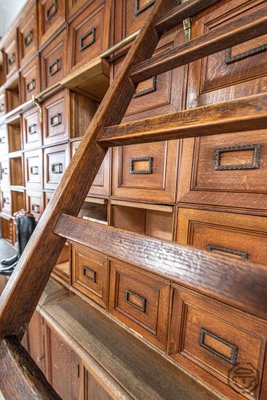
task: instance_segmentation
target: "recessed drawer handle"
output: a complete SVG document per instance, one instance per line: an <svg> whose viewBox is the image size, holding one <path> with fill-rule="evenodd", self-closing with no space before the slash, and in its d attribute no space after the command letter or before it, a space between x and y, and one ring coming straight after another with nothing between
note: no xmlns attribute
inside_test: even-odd
<svg viewBox="0 0 267 400"><path fill-rule="evenodd" d="M6 167L2 168L2 175L8 175L8 169L9 168Z"/></svg>
<svg viewBox="0 0 267 400"><path fill-rule="evenodd" d="M132 175L151 174L152 174L152 170L153 158L151 157L139 157L135 158L131 158L130 161L130 174ZM142 167L141 169L138 168L138 164L140 165L141 163ZM144 165L147 168L143 168Z"/></svg>
<svg viewBox="0 0 267 400"><path fill-rule="evenodd" d="M40 212L40 205L36 204L32 204L31 208L32 212L37 213L39 214Z"/></svg>
<svg viewBox="0 0 267 400"><path fill-rule="evenodd" d="M51 127L55 127L61 125L62 123L62 115L63 114L59 113L54 115L50 118L50 125Z"/></svg>
<svg viewBox="0 0 267 400"><path fill-rule="evenodd" d="M10 199L8 198L3 198L3 202L7 205L10 205Z"/></svg>
<svg viewBox="0 0 267 400"><path fill-rule="evenodd" d="M5 107L4 103L1 103L0 106L0 113L4 112L5 111Z"/></svg>
<svg viewBox="0 0 267 400"><path fill-rule="evenodd" d="M28 93L32 91L36 88L36 81L37 80L33 79L26 85L26 89Z"/></svg>
<svg viewBox="0 0 267 400"><path fill-rule="evenodd" d="M96 39L96 28L92 28L85 34L80 38L80 51L83 51L89 47L93 44L95 43ZM92 38L88 41L85 40L88 38L90 37Z"/></svg>
<svg viewBox="0 0 267 400"><path fill-rule="evenodd" d="M125 301L133 307L144 313L146 312L146 299L142 297L130 290L126 290L125 295Z"/></svg>
<svg viewBox="0 0 267 400"><path fill-rule="evenodd" d="M200 332L199 341L199 345L208 351L212 354L216 356L233 365L235 365L237 361L238 353L238 347L227 341L213 334L207 330L201 327ZM229 358L226 356L220 353L205 343L206 339L206 338L210 338L213 340L217 341L222 344L223 344L228 347L231 351L231 355Z"/></svg>
<svg viewBox="0 0 267 400"><path fill-rule="evenodd" d="M83 276L87 279L93 283L96 283L96 271L88 267L83 266L82 269L83 267Z"/></svg>
<svg viewBox="0 0 267 400"><path fill-rule="evenodd" d="M259 144L255 144L251 145L237 146L219 148L215 150L215 171L237 170L244 170L259 169L260 167L260 161L261 145ZM225 153L237 152L241 152L243 151L253 151L253 155L250 163L238 164L232 165L230 164L222 165L222 155Z"/></svg>
<svg viewBox="0 0 267 400"><path fill-rule="evenodd" d="M6 137L4 136L0 138L0 144L5 144L6 142Z"/></svg>
<svg viewBox="0 0 267 400"><path fill-rule="evenodd" d="M57 0L53 0L48 8L47 7L46 14L46 20L48 23L57 12L58 10L58 5Z"/></svg>
<svg viewBox="0 0 267 400"><path fill-rule="evenodd" d="M209 251L214 251L214 252L230 254L236 256L237 256L245 260L248 260L249 256L249 254L248 253L236 250L234 250L218 246L208 244L207 249Z"/></svg>
<svg viewBox="0 0 267 400"><path fill-rule="evenodd" d="M30 169L30 174L33 175L39 175L39 170L38 166L32 166Z"/></svg>
<svg viewBox="0 0 267 400"><path fill-rule="evenodd" d="M53 174L62 174L63 172L63 164L61 163L56 163L51 165L51 170Z"/></svg>
<svg viewBox="0 0 267 400"><path fill-rule="evenodd" d="M152 82L151 87L149 87L141 91L137 92L133 95L133 98L137 98L148 94L156 91L157 89L157 79L155 75L152 79ZM138 90L138 87L137 88Z"/></svg>
<svg viewBox="0 0 267 400"><path fill-rule="evenodd" d="M15 63L16 60L16 56L15 53L12 53L11 57L8 59L8 63L10 67L11 66Z"/></svg>
<svg viewBox="0 0 267 400"><path fill-rule="evenodd" d="M49 77L51 77L58 73L60 71L61 67L61 59L57 59L57 60L51 63L48 67L48 71Z"/></svg>
<svg viewBox="0 0 267 400"><path fill-rule="evenodd" d="M146 4L141 7L140 6L140 0L135 0L135 16L137 16L143 12L155 3L156 0L151 0L146 3Z"/></svg>
<svg viewBox="0 0 267 400"><path fill-rule="evenodd" d="M32 43L33 39L33 32L32 29L24 39L24 47L27 47Z"/></svg>
<svg viewBox="0 0 267 400"><path fill-rule="evenodd" d="M28 130L28 134L31 135L36 134L37 132L37 124L31 124L33 125L29 125Z"/></svg>

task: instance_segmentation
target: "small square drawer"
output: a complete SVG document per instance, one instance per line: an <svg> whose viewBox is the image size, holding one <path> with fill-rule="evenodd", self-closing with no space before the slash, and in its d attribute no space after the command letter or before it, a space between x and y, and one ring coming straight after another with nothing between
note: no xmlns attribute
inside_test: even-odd
<svg viewBox="0 0 267 400"><path fill-rule="evenodd" d="M112 261L111 266L110 290L109 305L111 314L136 331L153 344L162 349L166 349L167 333L167 329L170 289L169 281L141 271L140 269L132 267L128 264Z"/></svg>
<svg viewBox="0 0 267 400"><path fill-rule="evenodd" d="M37 24L37 4L35 0L28 1L23 9L20 13L21 17L19 21L18 34L19 48L20 66L23 66L34 54L38 49Z"/></svg>
<svg viewBox="0 0 267 400"><path fill-rule="evenodd" d="M107 308L108 300L108 289L109 269L107 256L89 249L86 247L73 243L72 246L72 285L102 307Z"/></svg>
<svg viewBox="0 0 267 400"><path fill-rule="evenodd" d="M37 56L24 68L22 69L20 77L21 87L21 102L23 103L27 101L31 100L32 96L35 95L40 92L40 75L39 56Z"/></svg>
<svg viewBox="0 0 267 400"><path fill-rule="evenodd" d="M76 18L71 23L69 29L69 44L68 48L69 54L69 64L71 69L91 59L93 59L109 47L109 18L110 8L105 7L105 1L101 0L95 0Z"/></svg>
<svg viewBox="0 0 267 400"><path fill-rule="evenodd" d="M60 181L63 175L68 164L69 158L68 153L68 149L67 145L62 145L44 149L44 189L55 189Z"/></svg>
<svg viewBox="0 0 267 400"><path fill-rule="evenodd" d="M43 90L53 85L63 79L66 74L67 60L67 31L65 30L55 38L41 53L41 62L42 84L42 90Z"/></svg>
<svg viewBox="0 0 267 400"><path fill-rule="evenodd" d="M23 133L24 149L26 150L34 148L41 146L42 142L41 140L42 134L42 132L40 122L40 117L38 109L34 108L33 108L23 114L22 120L23 128Z"/></svg>
<svg viewBox="0 0 267 400"><path fill-rule="evenodd" d="M66 19L66 9L65 0L38 0L38 18L40 43L41 47L64 23Z"/></svg>
<svg viewBox="0 0 267 400"><path fill-rule="evenodd" d="M5 124L1 124L3 125L0 125L0 155L7 154L8 152L8 141L7 126Z"/></svg>
<svg viewBox="0 0 267 400"><path fill-rule="evenodd" d="M26 187L31 189L40 190L42 189L42 151L40 150L34 150L32 151L26 152L24 153L25 161L25 177Z"/></svg>
<svg viewBox="0 0 267 400"><path fill-rule="evenodd" d="M17 41L17 33L15 29L8 34L3 44L3 53L4 65L5 77L7 81L19 68L18 46Z"/></svg>
<svg viewBox="0 0 267 400"><path fill-rule="evenodd" d="M9 160L7 159L2 159L1 162L1 183L4 185L9 185L10 183L10 175Z"/></svg>
<svg viewBox="0 0 267 400"><path fill-rule="evenodd" d="M43 206L43 194L42 192L32 191L27 190L26 193L26 207L27 211L33 214L36 220L39 220L42 214L44 209Z"/></svg>
<svg viewBox="0 0 267 400"><path fill-rule="evenodd" d="M214 387L222 391L232 389L232 395L226 398L236 398L234 393L238 392L244 396L237 398L259 399L259 391L263 368L267 330L266 323L216 301L205 297L175 285L172 310L169 350L170 354L180 366L190 370L194 369L194 375L200 376ZM247 382L238 375L238 371L249 374L248 369L257 374L258 381L253 394L245 390ZM224 390L223 387L220 382L226 385Z"/></svg>
<svg viewBox="0 0 267 400"><path fill-rule="evenodd" d="M11 208L11 194L10 190L3 188L2 191L2 212L9 214L11 214L12 209Z"/></svg>
<svg viewBox="0 0 267 400"><path fill-rule="evenodd" d="M3 117L6 112L6 107L5 94L3 93L1 94L0 95L0 118Z"/></svg>
<svg viewBox="0 0 267 400"><path fill-rule="evenodd" d="M81 12L86 6L88 2L87 0L67 0L68 8L68 21L72 20L75 16Z"/></svg>
<svg viewBox="0 0 267 400"><path fill-rule="evenodd" d="M50 144L68 139L69 135L69 99L68 90L66 89L48 98L43 104L43 142L45 145Z"/></svg>

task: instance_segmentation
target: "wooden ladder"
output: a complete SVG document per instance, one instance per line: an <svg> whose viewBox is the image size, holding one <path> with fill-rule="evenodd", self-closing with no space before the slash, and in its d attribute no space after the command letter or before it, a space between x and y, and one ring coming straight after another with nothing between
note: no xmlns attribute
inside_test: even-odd
<svg viewBox="0 0 267 400"><path fill-rule="evenodd" d="M169 277L175 282L207 295L211 295L221 301L262 318L267 318L267 267L217 256L194 249L86 221L76 217L79 212L109 147L113 146L253 130L266 128L267 118L267 93L240 99L119 125L135 92L136 85L146 79L267 33L267 9L256 12L210 32L185 44L152 57L161 34L219 1L217 0L191 0L180 5L174 0L157 0L149 20L130 50L117 76L104 98L58 188L45 211L1 297L0 304L0 389L6 399L55 399L59 398L22 346L20 341L32 316L56 262L67 238L119 259Z"/></svg>

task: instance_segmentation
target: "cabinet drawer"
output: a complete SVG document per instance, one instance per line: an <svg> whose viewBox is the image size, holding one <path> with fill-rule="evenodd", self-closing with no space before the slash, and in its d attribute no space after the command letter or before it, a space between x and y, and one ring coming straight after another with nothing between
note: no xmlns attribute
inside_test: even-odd
<svg viewBox="0 0 267 400"><path fill-rule="evenodd" d="M108 285L109 273L108 260L106 256L89 249L88 248L77 244L72 244L72 285L105 309L107 307L108 299Z"/></svg>
<svg viewBox="0 0 267 400"><path fill-rule="evenodd" d="M62 145L44 149L44 189L55 189L60 181L64 173L68 163L69 158L68 155L67 145Z"/></svg>
<svg viewBox="0 0 267 400"><path fill-rule="evenodd" d="M21 99L22 103L31 100L33 95L35 95L40 92L40 75L39 56L35 57L33 61L24 68L22 69L20 77L21 87Z"/></svg>
<svg viewBox="0 0 267 400"><path fill-rule="evenodd" d="M65 29L61 34L56 37L41 53L41 60L42 82L42 90L47 88L62 80L66 73L67 61L67 50L66 52L67 44L67 33Z"/></svg>
<svg viewBox="0 0 267 400"><path fill-rule="evenodd" d="M266 130L244 133L240 133L198 138L194 140L189 139L184 141L181 169L181 183L178 195L180 201L185 202L221 205L236 207L267 209L267 183L265 178L267 171L267 147ZM188 161L190 158L192 161L191 166Z"/></svg>
<svg viewBox="0 0 267 400"><path fill-rule="evenodd" d="M69 118L68 120L69 112L69 101L68 90L66 89L54 95L44 102L43 107L43 141L45 145L61 141L68 139L69 135Z"/></svg>
<svg viewBox="0 0 267 400"><path fill-rule="evenodd" d="M81 64L88 61L89 59L93 59L99 55L107 49L109 45L109 16L110 8L105 7L105 1L101 0L95 0L75 19L71 22L69 30L69 44L68 48L69 52L69 67L72 69Z"/></svg>
<svg viewBox="0 0 267 400"><path fill-rule="evenodd" d="M267 230L266 217L261 217L228 213L209 211L188 209L180 208L178 212L178 224L177 241L182 244L189 245L218 254L232 257L262 264L267 264L266 257L267 235Z"/></svg>
<svg viewBox="0 0 267 400"><path fill-rule="evenodd" d="M175 285L172 311L169 349L172 357L182 366L194 371L194 375L201 375L213 386L223 388L218 381L220 381L229 387L225 390L233 389L232 396L226 398L236 398L234 393L238 392L244 396L237 398L259 399L260 376L262 376L267 328L266 323L257 319L224 305ZM254 393L250 394L245 390L246 380L242 381L242 377L238 375L238 371L246 373L246 368L250 368L258 381ZM200 373L203 369L207 374ZM239 388L237 384L244 385Z"/></svg>
<svg viewBox="0 0 267 400"><path fill-rule="evenodd" d="M26 194L26 207L27 211L33 214L36 220L39 220L42 214L44 209L43 206L43 194L42 192L32 191L28 191L27 189Z"/></svg>
<svg viewBox="0 0 267 400"><path fill-rule="evenodd" d="M7 81L19 68L18 49L17 38L17 33L15 29L8 34L3 44L3 53L4 65L5 77Z"/></svg>
<svg viewBox="0 0 267 400"><path fill-rule="evenodd" d="M40 122L40 117L38 109L35 108L30 110L23 114L22 121L23 119L23 132L24 148L25 150L41 146L42 143L41 138L42 134Z"/></svg>
<svg viewBox="0 0 267 400"><path fill-rule="evenodd" d="M178 155L178 142L173 141L161 142L120 147L113 150L113 162L112 197L121 198L164 203L171 203L175 201L175 195Z"/></svg>
<svg viewBox="0 0 267 400"><path fill-rule="evenodd" d="M8 153L8 143L7 126L5 124L1 124L3 125L0 125L0 155L2 155Z"/></svg>
<svg viewBox="0 0 267 400"><path fill-rule="evenodd" d="M25 175L26 187L28 188L40 190L42 189L42 151L40 150L33 150L35 151L26 152L24 153L25 159Z"/></svg>
<svg viewBox="0 0 267 400"><path fill-rule="evenodd" d="M72 20L73 18L85 8L88 2L87 0L67 0L68 8L68 21Z"/></svg>
<svg viewBox="0 0 267 400"><path fill-rule="evenodd" d="M9 160L7 159L2 159L1 164L1 184L5 185L9 185L10 183L10 175Z"/></svg>
<svg viewBox="0 0 267 400"><path fill-rule="evenodd" d="M38 49L37 14L37 6L35 0L30 0L32 1L28 1L23 9L20 13L21 17L19 21L18 32L19 50L20 66L24 65L26 61L30 59Z"/></svg>
<svg viewBox="0 0 267 400"><path fill-rule="evenodd" d="M0 95L0 118L3 117L6 112L6 107L5 94L3 93L1 94Z"/></svg>
<svg viewBox="0 0 267 400"><path fill-rule="evenodd" d="M11 194L10 190L4 189L2 189L2 212L9 214L11 214Z"/></svg>
<svg viewBox="0 0 267 400"><path fill-rule="evenodd" d="M110 293L109 303L110 305L110 312L121 321L139 333L151 342L161 349L165 349L167 337L167 327L169 303L169 298L170 290L169 281L162 279L150 274L143 273L138 269L126 264L112 261L111 266Z"/></svg>
<svg viewBox="0 0 267 400"><path fill-rule="evenodd" d="M66 19L65 16L66 11L65 0L38 0L38 9L39 31L40 45L42 45L62 26Z"/></svg>

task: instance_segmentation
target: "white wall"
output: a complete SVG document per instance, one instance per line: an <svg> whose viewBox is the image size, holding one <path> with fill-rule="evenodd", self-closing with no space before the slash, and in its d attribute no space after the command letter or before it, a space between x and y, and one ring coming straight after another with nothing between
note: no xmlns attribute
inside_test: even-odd
<svg viewBox="0 0 267 400"><path fill-rule="evenodd" d="M22 7L25 4L26 0L0 0L0 37L2 37L7 31L9 27L12 23Z"/></svg>

